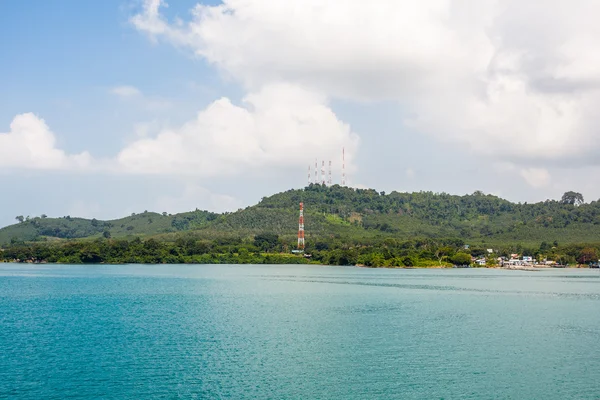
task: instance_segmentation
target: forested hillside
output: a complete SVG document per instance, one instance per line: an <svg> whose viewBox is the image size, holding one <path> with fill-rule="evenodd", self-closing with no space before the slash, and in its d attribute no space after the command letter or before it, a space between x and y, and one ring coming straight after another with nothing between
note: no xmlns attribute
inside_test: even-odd
<svg viewBox="0 0 600 400"><path fill-rule="evenodd" d="M248 239L259 233L273 233L292 243L296 235L299 203L303 201L305 208L307 241L344 240L355 243L391 238L405 240L417 238L444 239L455 238L478 244L495 244L518 243L537 246L542 242L578 243L589 242L600 242L600 202L583 203L581 194L569 192L559 200L550 200L533 204L515 204L497 197L479 192L463 196L429 192L407 193L394 192L387 194L370 189L355 189L337 186L311 185L305 189L288 191L264 198L257 205L231 213L217 214L201 210L173 215L146 212L111 221L90 220L70 217L54 218L37 217L28 219L0 230L0 245L24 242L92 238L154 237L160 240L173 241L182 233L191 234L198 239L208 240L220 237Z"/></svg>
<svg viewBox="0 0 600 400"><path fill-rule="evenodd" d="M600 241L600 202L585 203L578 193L569 192L560 200L550 200L533 204L516 204L500 198L478 192L463 196L429 192L405 193L394 192L387 194L370 189L355 189L337 186L329 187L312 185L303 190L292 190L263 199L255 206L239 212L220 217L205 229L258 231L265 230L281 234L294 234L298 203L302 201L305 207L307 236L323 237L334 236L360 240L372 237L391 237L399 239L424 238L459 238L477 243L519 243L538 244L543 241L567 243L575 243Z"/></svg>

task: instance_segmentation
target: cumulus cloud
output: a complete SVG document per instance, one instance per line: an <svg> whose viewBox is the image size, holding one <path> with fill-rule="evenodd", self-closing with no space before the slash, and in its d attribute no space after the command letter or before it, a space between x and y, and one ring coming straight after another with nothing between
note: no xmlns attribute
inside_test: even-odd
<svg viewBox="0 0 600 400"><path fill-rule="evenodd" d="M267 0L227 0L216 6L197 5L192 11L192 20L186 25L169 24L160 13L160 6L167 3L159 0L146 0L143 13L133 17L132 22L139 30L177 45L189 47L198 55L205 58L251 88L278 80L290 81L315 86L334 95L370 99L395 98L399 95L443 83L446 73L467 75L476 69L465 70L466 65L483 65L490 52L489 45L483 32L474 37L469 26L476 24L480 27L486 21L470 20L462 15L470 10L465 6L451 5L449 1L433 1L416 3L412 1L377 0L366 6L364 2L339 0L324 2L320 0L295 0L274 2ZM474 5L475 11L484 10L486 6ZM469 52L474 48L482 51L477 53ZM444 60L444 67L435 64Z"/></svg>
<svg viewBox="0 0 600 400"><path fill-rule="evenodd" d="M219 99L200 112L195 119L178 128L162 130L156 137L138 139L122 150L116 159L123 170L134 173L167 174L186 174L206 177L237 174L250 169L262 167L305 167L315 155L322 159L340 159L342 146L346 146L346 164L351 170L358 143L358 136L351 131L350 127L338 119L328 106L324 97L317 93L289 84L266 85L262 90L246 95L243 106L234 105L227 97Z"/></svg>
<svg viewBox="0 0 600 400"><path fill-rule="evenodd" d="M62 150L56 147L56 137L49 129L44 120L31 113L26 113L15 116L10 125L10 131L6 133L0 133L0 167L7 168L38 169L78 169L90 167L92 159L87 152L75 155L68 155Z"/></svg>
<svg viewBox="0 0 600 400"><path fill-rule="evenodd" d="M196 5L187 23L170 23L161 13L162 0L146 0L143 12L131 19L134 26L155 38L188 48L253 91L274 82L287 82L324 93L327 97L372 101L397 100L410 116L405 122L416 129L440 139L464 144L481 154L503 154L504 158L519 162L536 163L540 166L578 154L591 160L600 149L596 138L599 125L595 113L600 104L600 56L594 50L600 31L594 17L600 14L600 3L594 0L578 0L577 6L559 1L482 0L475 2L456 0L437 0L422 2L407 0L375 0L369 3L343 0L285 0L225 0L219 6Z"/></svg>
<svg viewBox="0 0 600 400"><path fill-rule="evenodd" d="M317 157L321 160L336 160L335 168L340 170L342 147L346 150L346 170L351 173L355 168L354 162L359 140L348 125L338 119L328 105L325 97L317 92L307 90L291 84L275 84L265 86L259 91L248 94L238 106L227 98L218 99L197 114L196 118L180 126L169 129L154 121L136 124L134 128L135 139L114 157L103 159L94 159L86 152L76 155L69 155L56 147L56 138L44 121L32 114L24 114L14 117L9 134L0 134L0 167L12 167L46 169L66 169L73 168L118 173L215 177L242 175L265 167L277 170L288 168L304 168ZM120 95L129 96L135 92L128 87L119 89Z"/></svg>

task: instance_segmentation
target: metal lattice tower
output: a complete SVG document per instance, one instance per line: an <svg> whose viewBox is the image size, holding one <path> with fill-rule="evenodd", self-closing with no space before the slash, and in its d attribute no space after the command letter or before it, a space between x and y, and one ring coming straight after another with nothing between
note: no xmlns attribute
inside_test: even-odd
<svg viewBox="0 0 600 400"><path fill-rule="evenodd" d="M332 162L330 159L329 163L328 176L328 185L331 186L332 186Z"/></svg>
<svg viewBox="0 0 600 400"><path fill-rule="evenodd" d="M308 167L308 184L310 187L311 181L311 175L310 164Z"/></svg>
<svg viewBox="0 0 600 400"><path fill-rule="evenodd" d="M324 187L326 184L325 166L325 161L322 161L321 172L321 182Z"/></svg>
<svg viewBox="0 0 600 400"><path fill-rule="evenodd" d="M303 204L301 201L300 206L299 220L298 239L298 249L299 251L303 251L305 246L304 231L304 221L303 208Z"/></svg>

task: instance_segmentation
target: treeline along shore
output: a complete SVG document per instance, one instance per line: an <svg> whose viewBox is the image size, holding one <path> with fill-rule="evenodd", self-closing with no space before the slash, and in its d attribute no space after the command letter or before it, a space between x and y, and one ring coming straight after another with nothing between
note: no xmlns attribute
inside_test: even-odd
<svg viewBox="0 0 600 400"><path fill-rule="evenodd" d="M9 262L84 264L108 263L113 264L138 263L150 264L165 263L227 264L288 264L357 265L371 267L450 267L454 266L495 267L501 266L503 261L523 255L518 259L533 257L539 264L563 266L595 266L600 245L564 245L543 243L537 248L524 248L518 245L494 249L467 246L460 239L442 240L422 239L403 241L387 238L380 242L372 243L323 241L307 247L305 253L295 254L291 253L289 244L284 242L276 234L258 234L250 241L234 238L209 241L181 237L172 242L149 239L108 239L104 238L51 243L14 244L0 251L0 261Z"/></svg>
<svg viewBox="0 0 600 400"><path fill-rule="evenodd" d="M600 201L586 203L580 193L566 192L560 200L548 200L537 203L515 203L479 192L463 196L429 192L407 193L392 192L388 194L374 190L312 184L304 189L288 191L264 198L257 204L235 212L219 214L200 210L178 214L146 212L111 221L91 220L66 216L60 218L16 216L17 223L0 230L0 260L6 262L89 263L267 263L315 263L329 265L361 265L371 267L442 267L471 265L494 267L506 262L519 260L546 265L596 265L600 249ZM294 254L298 221L298 208L300 201L305 206L306 247L304 253Z"/></svg>

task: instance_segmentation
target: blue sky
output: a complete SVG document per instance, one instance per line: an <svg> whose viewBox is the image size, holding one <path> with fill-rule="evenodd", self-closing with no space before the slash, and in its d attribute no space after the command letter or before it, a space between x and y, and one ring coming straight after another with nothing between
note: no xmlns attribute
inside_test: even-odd
<svg viewBox="0 0 600 400"><path fill-rule="evenodd" d="M5 127L16 114L31 110L45 119L55 132L59 132L61 147L75 153L92 147L98 155L111 155L118 151L131 130L132 113L143 119L143 112L135 109L121 110L107 89L122 84L139 87L149 94L179 101L178 107L169 114L175 121L209 103L215 95L235 95L235 89L230 90L219 81L218 74L201 60L187 55L173 47L154 44L132 27L129 19L140 3L110 0L99 2L63 1L53 2L37 1L33 3L14 1L3 2L0 17L1 51L8 62L0 64L0 73L4 95L0 99L0 119ZM180 1L166 10L171 15L186 14L194 1ZM191 88L193 84L206 87L206 91Z"/></svg>
<svg viewBox="0 0 600 400"><path fill-rule="evenodd" d="M373 4L338 1L227 1L223 7L220 2L136 0L26 2L11 0L0 2L0 181L5 191L0 197L0 227L12 223L16 214L113 218L144 210L176 212L197 208L221 211L247 206L272 193L305 185L306 167L316 159L334 161L334 181L340 181L341 148L346 147L349 185L383 190L447 192L461 194L481 190L516 201L540 201L576 189L590 201L600 196L594 155L598 130L593 111L598 103L598 60L585 51L599 32L588 16L596 12L596 3L585 1L580 9L531 7L526 10L513 0L483 1L466 10L463 3L451 1L419 5L406 1L378 0ZM547 31L549 21L560 35Z"/></svg>

